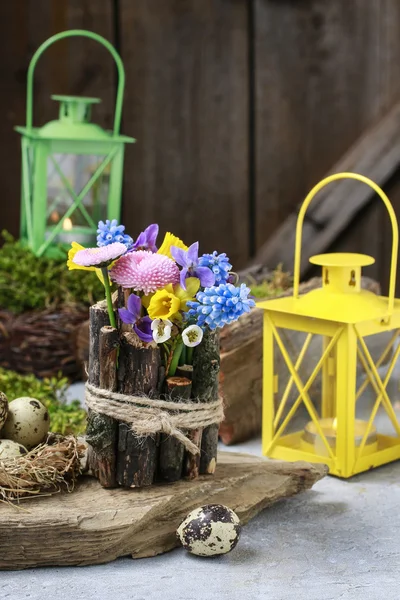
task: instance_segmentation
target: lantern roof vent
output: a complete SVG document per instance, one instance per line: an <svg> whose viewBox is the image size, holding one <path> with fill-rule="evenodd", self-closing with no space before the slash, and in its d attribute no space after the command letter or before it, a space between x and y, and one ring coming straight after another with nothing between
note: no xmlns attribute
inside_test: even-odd
<svg viewBox="0 0 400 600"><path fill-rule="evenodd" d="M52 95L51 98L60 103L59 110L59 119L51 121L35 131L40 139L70 139L79 140L102 141L107 140L111 137L110 133L106 131L96 124L90 122L92 105L100 102L98 98L93 98L59 95Z"/></svg>
<svg viewBox="0 0 400 600"><path fill-rule="evenodd" d="M116 135L112 132L104 129L97 124L90 122L92 106L101 102L99 98L64 95L52 95L51 98L60 103L59 110L59 118L48 123L41 127L35 127L31 129L24 127L17 127L16 130L30 138L48 140L66 140L98 142L113 141L134 142L134 138L121 135Z"/></svg>
<svg viewBox="0 0 400 600"><path fill-rule="evenodd" d="M67 95L52 95L50 99L60 102L59 115L59 119L61 122L76 123L86 123L90 122L91 114L91 107L93 104L97 104L101 102L99 98L71 96Z"/></svg>
<svg viewBox="0 0 400 600"><path fill-rule="evenodd" d="M309 260L310 263L321 266L333 268L357 268L371 265L375 263L375 259L368 255L356 253L330 253L328 254L323 254L312 256Z"/></svg>

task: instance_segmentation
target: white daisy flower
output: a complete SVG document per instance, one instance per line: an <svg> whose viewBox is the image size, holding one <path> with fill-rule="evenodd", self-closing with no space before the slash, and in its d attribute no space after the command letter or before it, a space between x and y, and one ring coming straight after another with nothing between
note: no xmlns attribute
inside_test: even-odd
<svg viewBox="0 0 400 600"><path fill-rule="evenodd" d="M156 343L162 343L168 340L171 336L172 322L169 320L158 319L154 319L151 324L151 329L153 333L153 338Z"/></svg>
<svg viewBox="0 0 400 600"><path fill-rule="evenodd" d="M197 325L191 325L184 330L183 329L182 335L182 339L184 344L189 347L194 347L200 344L202 340L203 336L203 330Z"/></svg>

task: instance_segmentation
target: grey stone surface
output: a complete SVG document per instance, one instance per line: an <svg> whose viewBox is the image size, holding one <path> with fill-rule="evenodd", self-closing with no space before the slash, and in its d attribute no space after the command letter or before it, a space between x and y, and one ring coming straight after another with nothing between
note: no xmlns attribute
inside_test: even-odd
<svg viewBox="0 0 400 600"><path fill-rule="evenodd" d="M42 569L0 573L0 600L108 600L114 598L141 600L222 600L262 600L359 600L396 600L400 595L400 463L395 463L345 481L329 477L317 484L312 491L282 502L266 510L245 527L238 547L229 555L212 559L196 558L179 549L163 556L140 560L122 559L107 565L94 567ZM243 445L243 451L259 453L260 445L258 441Z"/></svg>
<svg viewBox="0 0 400 600"><path fill-rule="evenodd" d="M133 560L128 558L103 566L75 568L56 568L0 573L0 600L107 600L119 598L126 600L337 600L397 600L400 596L400 461L344 481L329 476L318 483L311 491L279 503L266 510L245 527L237 548L227 556L209 559L191 556L181 549L150 559ZM260 440L228 448L228 450L261 454ZM392 400L396 402L397 386L395 378L391 388ZM77 387L73 394L82 393L82 387Z"/></svg>

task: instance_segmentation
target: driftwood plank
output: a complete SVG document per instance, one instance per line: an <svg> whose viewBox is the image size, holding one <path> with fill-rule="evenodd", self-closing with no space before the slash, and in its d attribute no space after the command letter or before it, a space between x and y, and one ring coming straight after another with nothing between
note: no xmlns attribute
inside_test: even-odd
<svg viewBox="0 0 400 600"><path fill-rule="evenodd" d="M119 489L109 490L103 489L95 479L83 478L72 495L64 493L47 498L31 500L23 506L27 511L4 505L0 505L0 570L21 569L38 566L99 564L109 562L121 556L131 555L136 558L153 556L170 550L178 544L175 533L176 529L188 512L205 503L223 503L235 510L244 524L262 510L276 501L296 494L310 488L327 473L326 465L314 465L303 462L289 463L270 461L257 457L232 453L221 453L216 474L212 478L204 476L195 481L180 481L170 485L156 485L145 488L130 490Z"/></svg>

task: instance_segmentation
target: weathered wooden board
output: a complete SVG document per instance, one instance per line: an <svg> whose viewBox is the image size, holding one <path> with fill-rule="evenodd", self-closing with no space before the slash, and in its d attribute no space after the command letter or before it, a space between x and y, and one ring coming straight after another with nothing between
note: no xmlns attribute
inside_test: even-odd
<svg viewBox="0 0 400 600"><path fill-rule="evenodd" d="M168 485L159 485L133 490L114 489L110 490L102 489L96 479L84 478L73 493L26 501L22 510L0 504L0 569L7 570L40 566L85 565L109 562L121 556L131 555L135 558L148 557L166 552L177 546L176 529L188 512L201 505L211 503L222 503L234 509L244 524L266 507L279 500L306 490L328 473L325 465L314 465L302 462L290 463L271 461L257 457L233 453L221 453L215 477L201 476L199 480L189 482L181 481Z"/></svg>
<svg viewBox="0 0 400 600"><path fill-rule="evenodd" d="M1 226L17 236L19 227L20 169L21 162L20 149L20 135L13 130L15 126L25 125L26 95L26 76L30 59L41 43L54 34L67 29L86 29L95 31L114 43L113 0L59 0L52 2L45 0L21 0L20 2L0 3L0 53L5 58L0 65L0 108L2 116L0 123L0 153L3 193L8 202L1 205ZM91 40L74 38L58 42L45 52L39 61L35 72L34 93L34 125L42 125L58 116L58 104L50 99L50 94L70 94L101 97L102 101L93 112L93 120L106 128L111 127L114 107L115 87L115 65L106 50Z"/></svg>
<svg viewBox="0 0 400 600"><path fill-rule="evenodd" d="M304 225L301 264L302 277L310 268L308 260L311 256L325 251L346 228L355 216L371 202L375 195L374 191L364 184L347 179L344 179L328 186L321 191L310 206ZM384 186L389 179L398 168L400 163L400 102L393 110L359 140L328 173L333 173L351 171L363 174L369 177L379 185ZM282 262L287 269L293 266L297 212L290 214L266 243L258 251L255 262L265 264L270 267ZM374 227L368 226L368 236L378 227L375 221ZM358 235L356 242L361 243Z"/></svg>
<svg viewBox="0 0 400 600"><path fill-rule="evenodd" d="M294 217L282 224L304 198L307 192L328 172L352 170L368 175L382 184L398 162L399 134L398 108L386 121L369 131L399 100L400 83L396 79L400 49L400 3L395 0L385 0L381 2L308 0L301 2L254 0L255 108L255 160L256 164L255 219L256 246L259 250L266 241L270 243L256 260L274 268L281 260L291 270L293 253ZM321 201L309 212L314 222L306 221L305 228L309 243L304 250L304 261L310 254L320 252L314 247L322 240L326 247L352 218L360 205L360 195L365 194L364 185L352 182L350 186L332 185L327 190L331 197L328 205L320 192ZM358 146L345 155L356 141ZM276 234L283 242L278 248Z"/></svg>
<svg viewBox="0 0 400 600"><path fill-rule="evenodd" d="M226 251L236 268L244 267L249 257L248 204L248 50L247 5L246 1L206 0L141 0L137 2L119 0L120 49L126 68L126 89L124 109L124 131L137 139L137 143L126 150L125 185L123 219L132 236L153 221L159 222L162 232L172 231L188 243L199 239L201 252Z"/></svg>

